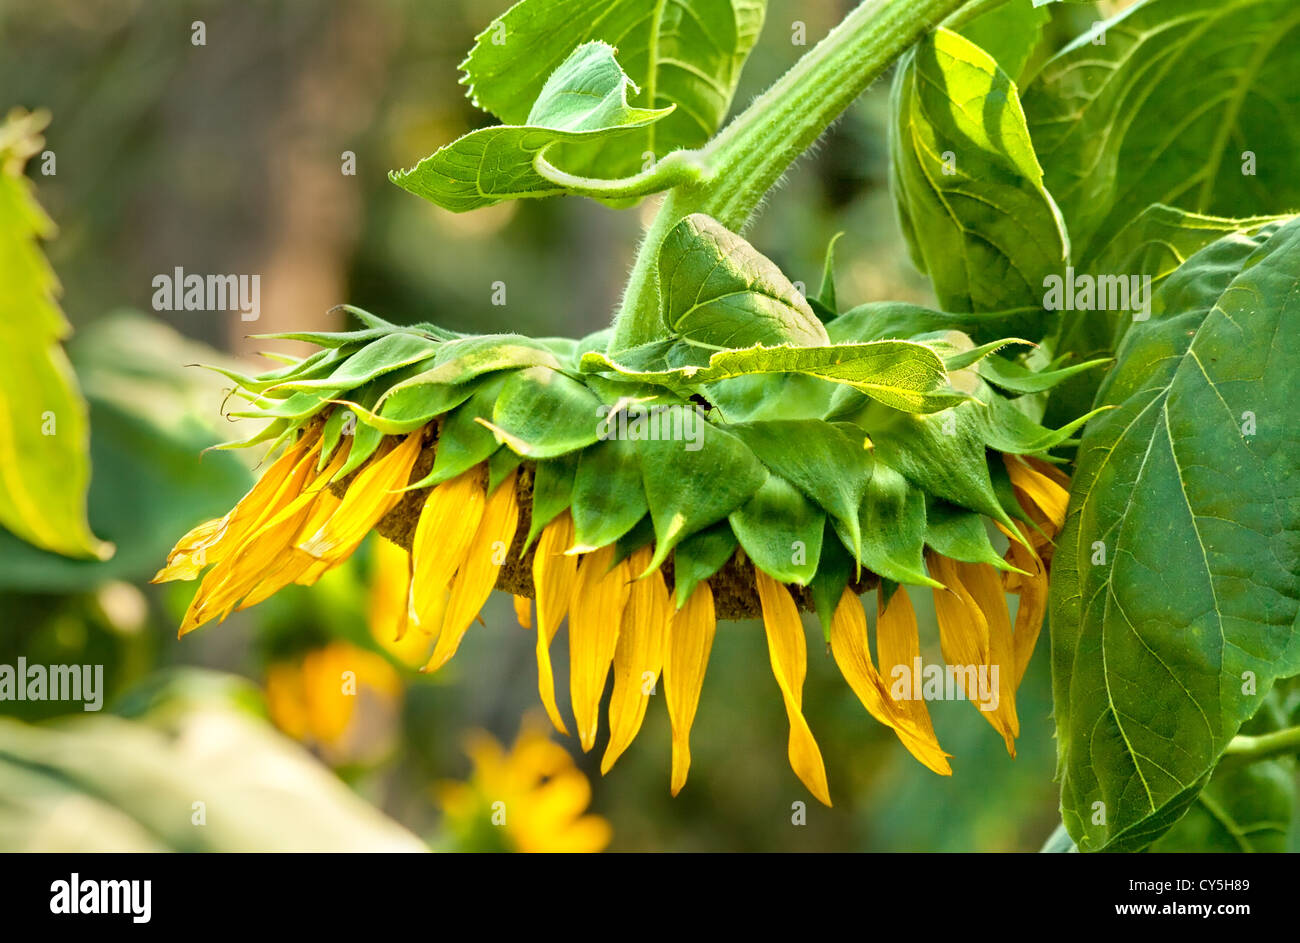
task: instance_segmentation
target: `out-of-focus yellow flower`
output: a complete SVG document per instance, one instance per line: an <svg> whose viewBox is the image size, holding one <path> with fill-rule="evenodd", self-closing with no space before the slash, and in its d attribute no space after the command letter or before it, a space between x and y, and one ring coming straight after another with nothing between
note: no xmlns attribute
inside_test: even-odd
<svg viewBox="0 0 1300 943"><path fill-rule="evenodd" d="M591 798L591 785L564 748L549 739L544 721L528 717L509 752L488 733L479 731L468 736L466 750L474 765L469 781L440 783L437 791L449 840L458 851L599 852L608 845L613 831L605 818L585 813Z"/></svg>
<svg viewBox="0 0 1300 943"><path fill-rule="evenodd" d="M372 762L386 754L392 745L403 692L401 681L393 667L382 657L344 642L334 642L295 661L282 661L269 666L266 679L266 698L270 717L281 730L317 750L332 765Z"/></svg>

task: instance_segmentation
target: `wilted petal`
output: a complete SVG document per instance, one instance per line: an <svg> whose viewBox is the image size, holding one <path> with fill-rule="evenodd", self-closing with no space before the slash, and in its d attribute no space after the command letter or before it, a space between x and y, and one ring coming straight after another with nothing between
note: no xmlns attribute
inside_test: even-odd
<svg viewBox="0 0 1300 943"><path fill-rule="evenodd" d="M402 498L401 489L408 483L411 471L422 445L422 433L418 431L408 435L400 444L378 459L373 459L360 470L348 487L341 504L325 525L297 545L304 551L317 559L328 559L336 562L350 554L373 528Z"/></svg>
<svg viewBox="0 0 1300 943"><path fill-rule="evenodd" d="M537 603L537 656L539 693L548 716L557 730L567 736L567 731L556 704L553 672L549 649L561 623L568 613L578 573L579 558L564 554L573 540L574 528L570 513L566 510L544 528L538 542L532 567L532 572Z"/></svg>
<svg viewBox="0 0 1300 943"><path fill-rule="evenodd" d="M712 592L707 582L700 582L682 607L670 616L664 647L664 673L665 694L672 732L672 755L671 794L676 796L685 783L690 765L689 738L716 629L716 619Z"/></svg>
<svg viewBox="0 0 1300 943"><path fill-rule="evenodd" d="M453 657L468 627L478 615L496 583L500 567L504 564L518 524L518 505L515 487L516 472L512 472L488 498L481 521L472 539L464 560L453 581L439 637L425 670L434 672Z"/></svg>
<svg viewBox="0 0 1300 943"><path fill-rule="evenodd" d="M663 656L663 642L671 607L669 593L662 574L657 568L647 576L632 583L627 604L624 611L614 659L614 683L609 707L610 737L601 765L602 775L607 773L617 759L635 738L642 724L653 686L657 683ZM630 565L632 573L642 573L650 564L654 553L646 547L631 554Z"/></svg>
<svg viewBox="0 0 1300 943"><path fill-rule="evenodd" d="M629 582L633 575L626 559L612 566L615 548L611 545L585 555L580 564L569 620L570 642L570 684L572 705L580 741L584 751L590 750L595 742L599 720L598 709L617 644L622 615L630 594Z"/></svg>
<svg viewBox="0 0 1300 943"><path fill-rule="evenodd" d="M867 711L880 722L894 729L900 740L919 761L937 773L951 775L950 766L931 729L923 729L914 722L909 712L899 708L890 696L884 681L873 665L868 645L867 620L860 601L854 592L846 586L832 619L831 636L832 654L843 675ZM898 618L904 607L898 606L892 618ZM916 632L914 615L911 633Z"/></svg>
<svg viewBox="0 0 1300 943"><path fill-rule="evenodd" d="M989 659L984 663L985 679L980 682L982 699L977 703L981 712L1003 736L1009 753L1015 756L1015 739L1019 734L1019 724L1015 704L1016 668L1012 630L1006 599L998 573L991 565L983 563L974 564L957 562L953 565L958 577L984 615L989 635ZM996 697L996 707L989 703Z"/></svg>
<svg viewBox="0 0 1300 943"><path fill-rule="evenodd" d="M436 633L444 616L446 595L455 574L462 564L483 518L486 501L486 468L479 465L432 489L425 501L412 543L413 579L409 604L413 624L432 634Z"/></svg>
<svg viewBox="0 0 1300 943"><path fill-rule="evenodd" d="M792 768L813 795L827 806L831 805L824 766L820 751L802 713L801 701L807 661L805 633L794 600L783 586L756 568L755 574L765 626L772 669L782 693L790 725L788 755Z"/></svg>

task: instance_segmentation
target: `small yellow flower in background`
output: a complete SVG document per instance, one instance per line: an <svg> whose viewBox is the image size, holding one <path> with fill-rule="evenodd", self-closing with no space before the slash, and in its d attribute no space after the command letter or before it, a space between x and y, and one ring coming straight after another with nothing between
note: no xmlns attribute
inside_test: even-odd
<svg viewBox="0 0 1300 943"><path fill-rule="evenodd" d="M509 752L488 733L480 731L468 736L466 750L474 765L469 781L440 783L438 797L449 842L459 851L564 852L600 852L608 845L612 836L611 826L604 818L585 813L591 798L591 785L563 747L549 739L546 723L529 715Z"/></svg>
<svg viewBox="0 0 1300 943"><path fill-rule="evenodd" d="M378 761L392 748L404 690L397 672L383 657L343 642L336 642L309 652L299 660L273 663L266 673L267 708L273 722L288 735L317 750L325 761L336 766Z"/></svg>

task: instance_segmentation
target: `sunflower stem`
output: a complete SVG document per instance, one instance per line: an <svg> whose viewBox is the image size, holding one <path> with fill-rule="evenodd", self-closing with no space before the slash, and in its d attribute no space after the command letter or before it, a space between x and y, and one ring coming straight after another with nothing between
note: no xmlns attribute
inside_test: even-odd
<svg viewBox="0 0 1300 943"><path fill-rule="evenodd" d="M608 350L611 354L661 337L657 267L658 249L664 237L680 220L694 213L708 214L732 230L740 231L781 176L844 111L864 91L929 30L970 0L866 0L725 128L699 155L704 169L699 179L668 191L642 243L617 316Z"/></svg>
<svg viewBox="0 0 1300 943"><path fill-rule="evenodd" d="M1230 760L1247 764L1300 753L1300 726L1296 726L1257 736L1243 735L1236 736L1229 742L1224 754L1224 761Z"/></svg>

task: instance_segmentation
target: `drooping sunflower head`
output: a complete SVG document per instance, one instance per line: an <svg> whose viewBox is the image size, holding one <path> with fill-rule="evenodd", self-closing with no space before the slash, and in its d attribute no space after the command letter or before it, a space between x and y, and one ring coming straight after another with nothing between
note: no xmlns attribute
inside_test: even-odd
<svg viewBox="0 0 1300 943"><path fill-rule="evenodd" d="M1018 729L1014 698L1043 620L1052 539L1064 518L1066 482L1047 457L1088 417L1054 432L1034 421L1037 394L1071 372L995 355L1012 340L974 344L965 334L936 328L946 316L898 305L868 305L831 319L826 346L763 346L703 353L678 339L606 356L601 335L581 341L449 334L425 324L402 329L363 313L364 331L291 336L320 344L319 353L257 378L228 374L252 406L236 415L271 420L249 443L275 442L259 483L222 519L201 524L180 540L156 580L202 578L180 634L263 600L289 583L310 584L351 555L372 529L409 551L386 581L393 641L418 632L430 653L423 670L436 671L452 658L495 587L514 594L521 621L535 629L540 699L557 731L571 730L556 696L550 649L567 619L572 730L586 751L598 742L601 703L612 675L604 772L634 740L660 679L673 730L672 792L682 788L690 763L689 738L718 620L762 616L773 675L790 721L789 760L815 797L831 802L821 753L801 708L808 653L799 609L816 612L837 666L864 707L934 772L951 772L925 707L917 625L905 585L933 591L949 685L976 704L1013 753ZM875 593L875 656L861 595ZM900 341L900 322L925 329ZM999 530L1008 546L1000 553L990 536ZM1013 620L1006 596L1020 597Z"/></svg>

